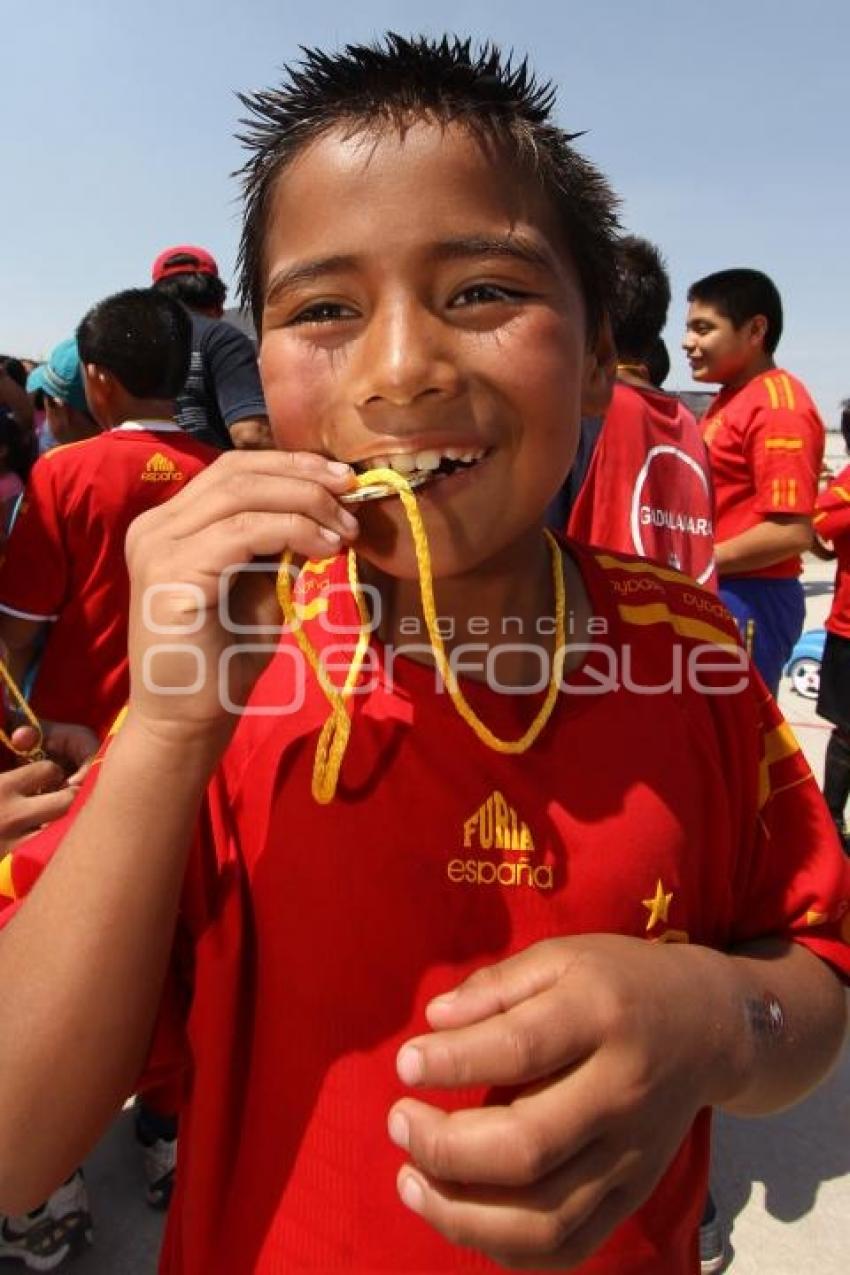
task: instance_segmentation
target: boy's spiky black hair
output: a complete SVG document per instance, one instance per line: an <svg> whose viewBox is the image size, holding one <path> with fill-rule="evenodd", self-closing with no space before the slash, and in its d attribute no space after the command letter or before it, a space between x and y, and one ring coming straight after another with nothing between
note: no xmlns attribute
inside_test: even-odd
<svg viewBox="0 0 850 1275"><path fill-rule="evenodd" d="M489 42L474 50L471 39L411 37L391 33L372 45L349 45L339 54L304 48L302 62L286 68L280 88L238 97L250 113L238 138L252 154L238 174L242 179L245 204L244 226L238 255L239 287L242 302L249 305L259 332L263 306L263 252L270 200L277 177L302 147L337 125L355 130L392 124L402 129L416 117L429 117L441 123L460 122L483 140L495 143L539 184L555 206L583 289L589 332L595 331L610 308L615 274L616 199L603 175L570 145L579 134L568 134L550 121L556 95L552 86L538 81L524 59L516 63Z"/></svg>

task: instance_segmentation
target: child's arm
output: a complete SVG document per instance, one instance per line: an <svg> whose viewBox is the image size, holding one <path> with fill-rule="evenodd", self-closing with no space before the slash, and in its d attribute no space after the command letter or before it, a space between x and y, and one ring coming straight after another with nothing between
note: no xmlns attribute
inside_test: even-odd
<svg viewBox="0 0 850 1275"><path fill-rule="evenodd" d="M590 1255L619 1223L647 1199L701 1107L717 1104L744 1115L774 1111L799 1099L822 1078L840 1051L845 1025L845 997L838 978L816 957L799 945L766 940L730 956L697 946L652 944L615 935L547 941L471 977L450 999L438 998L428 1010L434 1034L411 1041L399 1054L399 1077L413 1086L517 1085L527 1087L511 1104L446 1113L406 1097L391 1111L390 1134L408 1150L416 1171L405 1165L398 1180L401 1197L444 1235L509 1264L566 1269Z"/></svg>
<svg viewBox="0 0 850 1275"><path fill-rule="evenodd" d="M773 517L766 516L755 526L715 546L715 555L720 575L732 575L764 568L809 550L812 542L812 532L811 519L803 516L782 515Z"/></svg>
<svg viewBox="0 0 850 1275"><path fill-rule="evenodd" d="M0 935L0 1075L0 1211L18 1213L38 1202L80 1161L132 1087L146 1056L169 958L185 861L206 783L238 720L223 707L218 676L222 653L235 641L219 618L219 586L224 571L262 554L278 554L287 547L307 556L327 555L353 536L356 525L335 498L350 485L350 471L340 472L319 457L245 451L224 456L169 502L137 519L127 540L132 592L129 644L131 668L130 712L101 763L93 791L32 891ZM242 623L279 622L272 575L243 575L230 592L231 612ZM263 655L240 653L230 664L229 694L236 703L246 697L274 644ZM152 618L167 631L151 632L145 620L146 601Z"/></svg>

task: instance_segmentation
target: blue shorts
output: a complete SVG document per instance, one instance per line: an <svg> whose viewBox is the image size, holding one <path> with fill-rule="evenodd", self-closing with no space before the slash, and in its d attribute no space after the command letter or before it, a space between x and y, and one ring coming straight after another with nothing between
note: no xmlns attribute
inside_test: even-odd
<svg viewBox="0 0 850 1275"><path fill-rule="evenodd" d="M721 580L720 597L737 621L742 637L762 678L773 695L777 695L782 671L803 628L805 617L805 600L802 585L797 578L725 578Z"/></svg>

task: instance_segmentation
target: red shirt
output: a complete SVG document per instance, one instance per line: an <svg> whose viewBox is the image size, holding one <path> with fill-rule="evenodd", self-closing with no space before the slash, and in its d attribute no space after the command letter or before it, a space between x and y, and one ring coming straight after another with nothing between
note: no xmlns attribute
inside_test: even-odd
<svg viewBox="0 0 850 1275"><path fill-rule="evenodd" d="M707 453L694 417L675 396L618 381L586 478L570 514L567 533L579 542L639 556L681 571L701 583L716 588L713 548L713 503Z"/></svg>
<svg viewBox="0 0 850 1275"><path fill-rule="evenodd" d="M813 514L824 448L824 427L813 401L800 381L785 371L777 368L752 379L742 389L723 389L712 402L702 422L704 439L708 447L716 501L715 537L718 544L731 539L773 515L809 515ZM775 578L792 578L799 575L803 566L798 554L771 566L747 572L735 572L736 576Z"/></svg>
<svg viewBox="0 0 850 1275"><path fill-rule="evenodd" d="M727 667L740 653L703 644L734 642L736 629L718 600L674 574L637 561L581 551L576 556L607 637L569 681L545 730L526 755L505 758L482 745L435 686L434 671L399 657L390 680L388 652L376 644L374 680L356 699L352 735L334 802L319 807L309 795L316 740L329 708L287 638L251 698L251 708L291 705L293 712L244 718L210 786L185 882L176 961L148 1080L183 1066L186 1084L177 1176L161 1267L167 1275L277 1275L292 1271L497 1271L485 1257L451 1246L397 1201L394 1179L403 1158L385 1136L387 1112L402 1092L394 1067L401 1042L426 1028L424 1005L474 970L547 937L609 931L647 942L694 942L724 949L768 935L789 936L849 972L848 868L821 797L793 736L757 677ZM709 1168L708 1113L702 1112L649 1201L580 1269L583 1275L688 1275L697 1268L697 1236ZM507 738L519 733L538 705L467 683L464 691L484 721ZM27 842L0 866L0 887L13 894L27 890L61 834L61 823ZM728 668L685 680L680 694L638 694L669 680L679 648L688 661L701 649L704 662ZM445 1107L504 1101L505 1095L465 1092L430 1095ZM308 599L322 607L329 579L318 575Z"/></svg>
<svg viewBox="0 0 850 1275"><path fill-rule="evenodd" d="M45 719L82 724L103 735L128 697L127 645L129 583L124 557L124 542L129 525L140 513L170 498L219 453L192 439L170 422L127 423L109 432L47 452L34 466L0 572L0 610L16 617L51 623L31 698L32 709Z"/></svg>
<svg viewBox="0 0 850 1275"><path fill-rule="evenodd" d="M840 636L850 639L850 466L846 466L837 477L817 498L813 522L816 533L820 538L832 542L837 556L837 567L833 603L824 627Z"/></svg>

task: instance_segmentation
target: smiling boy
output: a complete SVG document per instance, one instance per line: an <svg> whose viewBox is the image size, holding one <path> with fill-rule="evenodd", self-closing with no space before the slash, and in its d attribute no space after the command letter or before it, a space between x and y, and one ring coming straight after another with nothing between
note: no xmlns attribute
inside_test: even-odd
<svg viewBox="0 0 850 1275"><path fill-rule="evenodd" d="M840 926L847 907L846 867L812 777L770 700L748 678L723 607L681 576L639 562L564 546L543 536L544 511L571 463L580 413L604 408L613 363L604 315L610 295L614 223L610 190L550 121L551 95L489 48L395 37L333 56L313 51L279 91L253 98L242 273L259 324L263 385L279 452L225 456L163 508L140 518L127 541L133 589L131 707L75 820L22 853L12 880L32 892L0 936L4 994L0 1043L0 1205L33 1199L89 1146L138 1076L185 1075L180 1161L161 1269L173 1275L245 1272L491 1270L494 1263L634 1275L692 1272L707 1166L709 1105L759 1113L795 1100L827 1071L843 1037L843 992L830 966L849 968ZM440 613L457 621L448 656L479 667L445 695L422 656L395 658L409 620L426 619L409 527L395 498L346 508L357 467L444 471L419 493ZM371 661L341 722L327 738L328 703L290 634L257 650L278 609L262 560L288 549L308 560L297 583L305 630L320 653L332 645L337 688L359 647L342 550L353 544L371 595ZM340 766L334 796L309 797L319 735ZM54 934L36 985L21 986L46 927ZM49 1062L70 1037L78 1046L58 1077ZM681 656L692 674L663 689ZM505 619L524 639L498 640ZM249 702L240 722L223 704ZM567 619L580 649L566 650Z"/></svg>
<svg viewBox="0 0 850 1275"><path fill-rule="evenodd" d="M716 558L723 599L742 623L753 622L753 660L773 695L777 694L781 673L802 630L805 615L800 556L812 543L812 519L824 449L824 428L813 401L800 381L775 363L774 355L784 327L781 298L773 282L763 272L734 268L707 276L691 285L684 346L695 381L722 385L701 423L709 453L716 500Z"/></svg>

